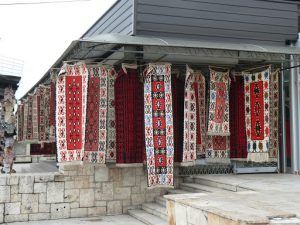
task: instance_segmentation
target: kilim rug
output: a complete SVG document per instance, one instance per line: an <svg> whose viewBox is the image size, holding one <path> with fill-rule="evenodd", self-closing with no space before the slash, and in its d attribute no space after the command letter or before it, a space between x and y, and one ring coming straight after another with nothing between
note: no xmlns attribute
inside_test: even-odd
<svg viewBox="0 0 300 225"><path fill-rule="evenodd" d="M225 72L218 72L210 69L210 98L209 107L208 126L208 130L207 134L210 135L226 136L230 136L229 121L229 90L230 82L229 71Z"/></svg>
<svg viewBox="0 0 300 225"><path fill-rule="evenodd" d="M115 98L116 120L116 161L118 164L131 163L142 163L143 157L143 151L145 150L144 131L144 116L143 111L144 107L143 90L143 85L137 74L137 70L128 68L126 70L122 69L119 72L115 82Z"/></svg>
<svg viewBox="0 0 300 225"><path fill-rule="evenodd" d="M55 143L51 142L53 143L34 144L30 144L30 154L33 155L42 155L51 154L55 154Z"/></svg>
<svg viewBox="0 0 300 225"><path fill-rule="evenodd" d="M174 135L174 161L177 162L182 162L183 152L183 127L184 123L181 121L184 121L184 85L185 87L184 79L181 79L181 78L178 73L174 73L176 74L172 74L172 87L173 113Z"/></svg>
<svg viewBox="0 0 300 225"><path fill-rule="evenodd" d="M24 116L23 117L23 133L22 137L23 136L22 140L25 141L27 137L27 129L28 113L28 97L24 99L22 103L23 103Z"/></svg>
<svg viewBox="0 0 300 225"><path fill-rule="evenodd" d="M56 110L56 134L58 158L58 162L66 161L81 160L83 155L85 135L86 109L88 77L88 71L84 63L78 63L74 65L63 64L64 65L57 79L56 94L57 99Z"/></svg>
<svg viewBox="0 0 300 225"><path fill-rule="evenodd" d="M254 73L243 73L245 80L245 116L246 124L247 146L248 154L247 158L249 161L262 162L268 161L269 157L269 144L270 127L269 120L270 116L269 91L269 84L270 70L268 69L262 72Z"/></svg>
<svg viewBox="0 0 300 225"><path fill-rule="evenodd" d="M17 110L17 140L19 141L23 141L23 132L24 116L24 107L23 103L22 103L18 105Z"/></svg>
<svg viewBox="0 0 300 225"><path fill-rule="evenodd" d="M107 92L108 96L107 103L108 110L107 111L107 148L106 159L110 161L115 161L116 159L116 135L115 114L115 105L114 100L115 102L114 91L114 87L115 81L117 74L113 68L111 67L107 67L108 77L108 87Z"/></svg>
<svg viewBox="0 0 300 225"><path fill-rule="evenodd" d="M39 128L39 141L51 141L50 136L50 86L40 85L39 88L39 99L38 110L39 116L38 114Z"/></svg>
<svg viewBox="0 0 300 225"><path fill-rule="evenodd" d="M37 87L34 92L32 98L32 132L32 140L37 141L39 140L39 113L40 93L40 89L41 88Z"/></svg>
<svg viewBox="0 0 300 225"><path fill-rule="evenodd" d="M173 186L173 166L174 148L173 125L172 100L171 81L171 64L149 64L145 70L144 93L145 137L147 161L148 183L148 187L163 186Z"/></svg>
<svg viewBox="0 0 300 225"><path fill-rule="evenodd" d="M25 138L25 140L30 141L34 140L33 139L33 96L29 94L28 93L27 102L27 111L28 109L27 114L28 112L27 117L27 121L26 119L27 125L26 130L27 130Z"/></svg>
<svg viewBox="0 0 300 225"><path fill-rule="evenodd" d="M49 136L50 141L55 141L55 126L56 102L56 84L57 70L52 69L50 73L50 81L51 79L50 86L50 104L49 108L50 112L49 113L49 117L50 137Z"/></svg>
<svg viewBox="0 0 300 225"><path fill-rule="evenodd" d="M197 156L204 157L205 153L205 141L206 137L205 130L205 79L200 71L194 71L187 67L186 79L185 84L184 121L184 130L183 153L183 157L182 162L187 162L196 160Z"/></svg>
<svg viewBox="0 0 300 225"><path fill-rule="evenodd" d="M273 73L271 73L270 80L270 143L269 156L272 161L277 160L277 157L279 145L279 72L277 71Z"/></svg>
<svg viewBox="0 0 300 225"><path fill-rule="evenodd" d="M231 82L230 91L230 131L231 129L230 136L230 158L247 158L247 140L246 136L245 117L245 108L244 85L244 77L239 74L235 74L234 80Z"/></svg>
<svg viewBox="0 0 300 225"><path fill-rule="evenodd" d="M99 65L88 68L89 74L88 92L87 101L87 114L85 136L84 161L96 163L105 163L106 145L106 141L107 135L106 131L107 106L107 88L108 72L106 66Z"/></svg>
<svg viewBox="0 0 300 225"><path fill-rule="evenodd" d="M206 161L210 163L230 163L230 137L228 136L212 136L208 135L207 137L206 154Z"/></svg>

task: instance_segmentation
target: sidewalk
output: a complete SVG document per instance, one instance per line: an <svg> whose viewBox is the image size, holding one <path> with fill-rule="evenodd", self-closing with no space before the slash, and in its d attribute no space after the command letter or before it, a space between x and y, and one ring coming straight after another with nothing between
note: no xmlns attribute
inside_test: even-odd
<svg viewBox="0 0 300 225"><path fill-rule="evenodd" d="M95 217L93 218L83 218L63 219L58 220L40 221L22 222L10 223L6 224L9 225L145 225L145 224L139 221L128 215L118 215L116 216Z"/></svg>

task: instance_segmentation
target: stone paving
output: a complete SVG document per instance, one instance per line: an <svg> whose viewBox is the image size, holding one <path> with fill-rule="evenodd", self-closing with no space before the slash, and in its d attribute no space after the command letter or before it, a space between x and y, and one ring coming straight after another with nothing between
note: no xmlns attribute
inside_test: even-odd
<svg viewBox="0 0 300 225"><path fill-rule="evenodd" d="M145 224L138 220L137 220L130 216L126 215L118 215L114 216L105 216L103 217L85 218L63 219L57 220L40 221L22 222L10 223L6 225L59 225L145 225Z"/></svg>

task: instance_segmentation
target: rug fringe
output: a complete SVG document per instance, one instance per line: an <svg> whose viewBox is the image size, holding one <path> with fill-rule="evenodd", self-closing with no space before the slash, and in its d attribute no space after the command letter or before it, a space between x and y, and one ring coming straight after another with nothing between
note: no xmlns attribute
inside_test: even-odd
<svg viewBox="0 0 300 225"><path fill-rule="evenodd" d="M230 132L226 133L222 133L212 132L207 132L207 135L212 136L230 136Z"/></svg>
<svg viewBox="0 0 300 225"><path fill-rule="evenodd" d="M247 161L251 161L260 163L264 162L268 162L269 160L269 153L267 152L263 152L265 153L248 153L247 157Z"/></svg>

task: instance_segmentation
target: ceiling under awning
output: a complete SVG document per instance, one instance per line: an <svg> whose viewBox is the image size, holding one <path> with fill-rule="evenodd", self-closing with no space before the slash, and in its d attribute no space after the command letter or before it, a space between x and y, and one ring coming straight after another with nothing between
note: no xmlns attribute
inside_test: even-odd
<svg viewBox="0 0 300 225"><path fill-rule="evenodd" d="M255 64L278 63L289 62L289 56L293 54L300 63L300 48L288 46L274 46L258 45L243 43L232 43L209 41L202 41L161 37L137 36L131 36L119 34L102 34L93 37L80 39L73 41L57 61L52 66L36 85L31 88L28 93L32 92L37 85L42 83L49 79L51 68L60 68L64 61L75 61L84 60L87 62L100 62L104 64L116 65L125 62L134 62L138 61L145 62L153 62L162 61L174 63L204 64L219 65Z"/></svg>

